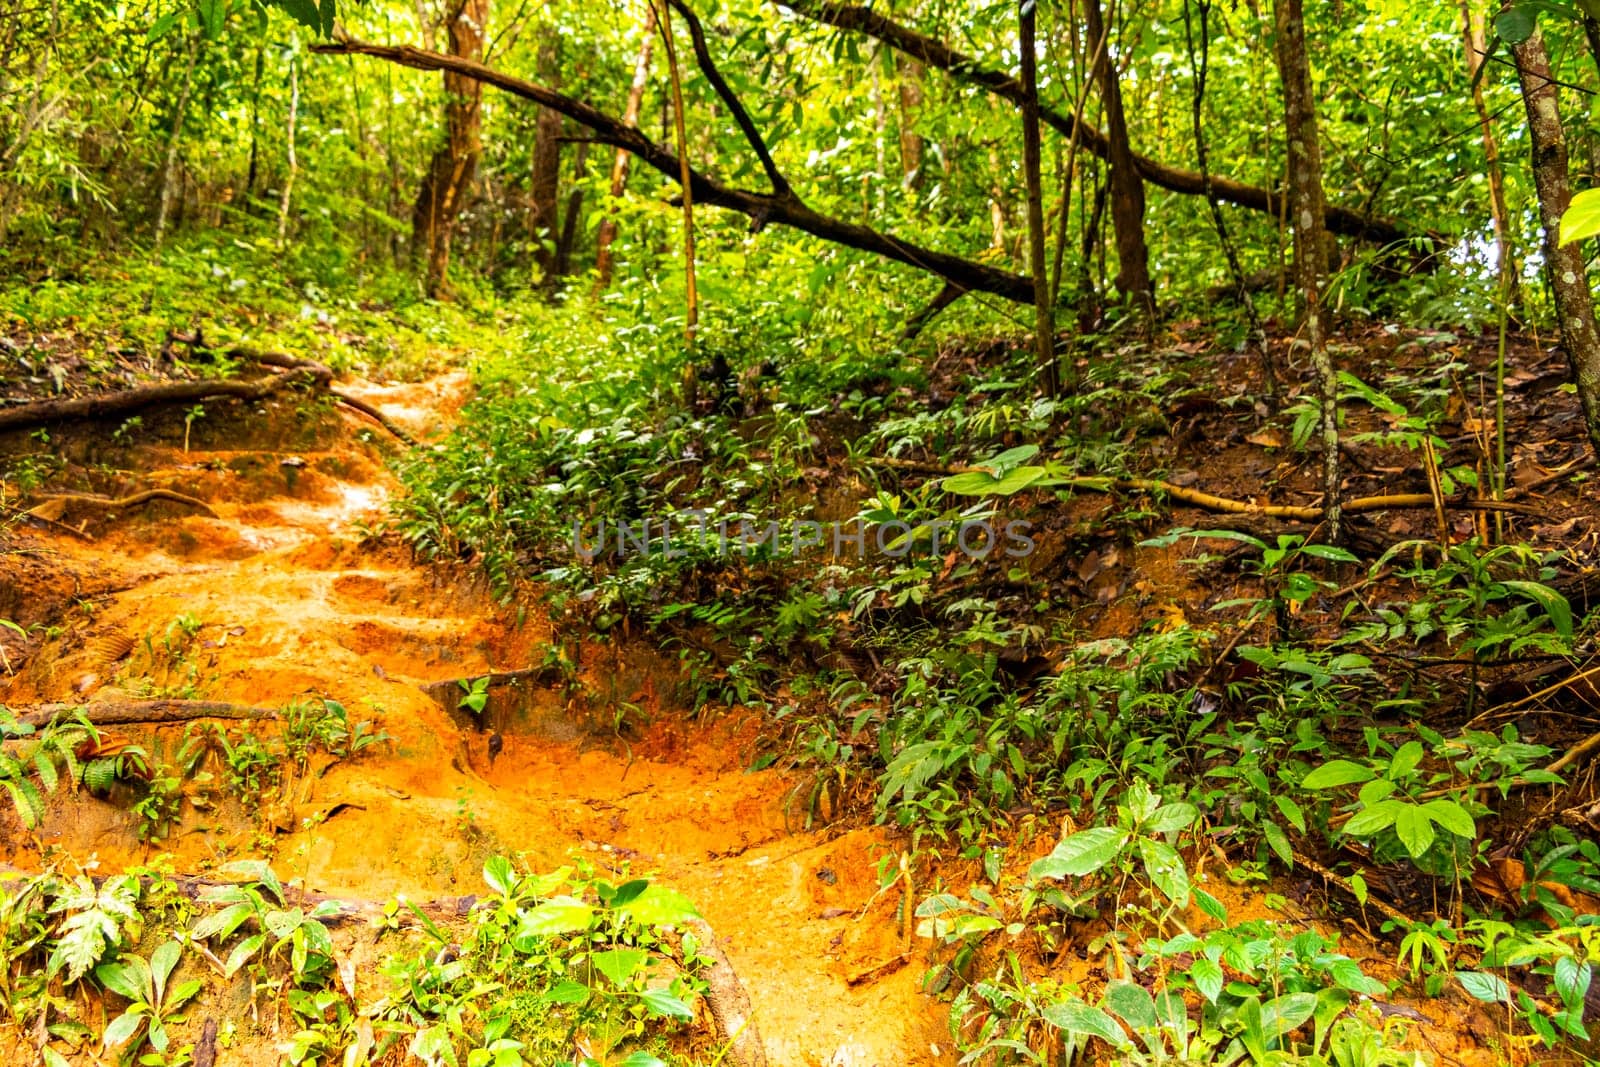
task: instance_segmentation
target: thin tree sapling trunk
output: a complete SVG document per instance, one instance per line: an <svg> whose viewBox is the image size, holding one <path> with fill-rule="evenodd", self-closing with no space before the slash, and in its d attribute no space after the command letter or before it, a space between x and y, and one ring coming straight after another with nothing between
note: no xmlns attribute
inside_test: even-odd
<svg viewBox="0 0 1600 1067"><path fill-rule="evenodd" d="M1024 92L1022 111L1024 176L1026 186L1029 262L1034 292L1036 361L1045 395L1053 398L1061 393L1061 380L1055 353L1054 318L1045 244L1045 221L1042 198L1040 125L1037 78L1036 21L1037 0L1020 0L1019 23L1020 68Z"/></svg>

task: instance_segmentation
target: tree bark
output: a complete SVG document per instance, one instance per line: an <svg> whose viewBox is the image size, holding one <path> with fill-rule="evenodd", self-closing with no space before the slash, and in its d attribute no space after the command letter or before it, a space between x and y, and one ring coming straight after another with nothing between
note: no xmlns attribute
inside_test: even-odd
<svg viewBox="0 0 1600 1067"><path fill-rule="evenodd" d="M624 149L618 148L613 161L610 189L611 207L597 234L596 265L597 275L595 294L602 292L610 285L613 269L612 245L618 232L615 205L625 192L631 154ZM621 122L625 126L637 129L645 89L647 84L655 33L655 11L651 6L646 13L643 38L635 65L633 78Z"/></svg>
<svg viewBox="0 0 1600 1067"><path fill-rule="evenodd" d="M1322 287L1328 249L1319 134L1304 29L1302 0L1274 0L1276 58L1283 87L1288 164L1289 195L1293 210L1296 277L1305 302L1305 328L1311 351L1312 366L1320 390L1323 457L1324 516L1330 542L1338 543L1341 531L1339 442L1337 422L1338 379L1328 350L1322 303Z"/></svg>
<svg viewBox="0 0 1600 1067"><path fill-rule="evenodd" d="M941 41L895 23L872 8L830 0L770 0L779 7L834 28L866 34L920 62L981 88L1020 107L1023 96L1019 80L1006 73L987 69L971 57L949 47ZM1384 244L1402 244L1418 235L1389 220L1333 206L1326 211L1328 229L1336 233ZM1224 202L1278 216L1285 199L1270 190L1214 174L1210 177L1216 196ZM1169 166L1144 156L1132 154L1138 173L1152 185L1188 195L1205 195L1205 183L1201 175ZM1100 159L1109 161L1111 145L1107 133L1085 124L1080 137L1085 148ZM1070 137L1075 124L1072 116L1053 107L1041 107L1041 120L1063 136Z"/></svg>
<svg viewBox="0 0 1600 1067"><path fill-rule="evenodd" d="M299 100L298 55L290 59L290 100L287 118L286 139L286 151L287 171L280 198L277 225L277 241L280 251L285 247L291 197L297 169L296 140Z"/></svg>
<svg viewBox="0 0 1600 1067"><path fill-rule="evenodd" d="M1511 304L1520 304L1518 272L1515 268L1510 233L1510 217L1505 197L1503 173L1498 145L1483 92L1480 72L1487 61L1484 19L1481 13L1474 10L1470 0L1460 0L1465 66L1472 88L1473 105L1478 118L1485 155L1492 221L1496 240L1499 269L1508 271L1512 289Z"/></svg>
<svg viewBox="0 0 1600 1067"><path fill-rule="evenodd" d="M534 246L534 258L543 273L546 284L554 280L558 272L557 236L559 232L559 195L560 139L564 119L559 112L542 106L537 111L530 177L529 234ZM538 49L535 66L540 83L559 88L559 56L557 32L554 27L545 27Z"/></svg>
<svg viewBox="0 0 1600 1067"><path fill-rule="evenodd" d="M1045 221L1042 197L1040 123L1037 74L1036 25L1037 0L1019 0L1019 57L1024 96L1022 109L1023 155L1028 230L1029 264L1034 289L1036 362L1044 395L1053 398L1061 393L1061 380L1055 353L1055 335L1051 288L1046 264Z"/></svg>
<svg viewBox="0 0 1600 1067"><path fill-rule="evenodd" d="M1596 329L1592 296L1580 242L1560 246L1560 221L1571 200L1568 151L1559 110L1559 89L1552 77L1542 32L1537 28L1529 38L1513 49L1528 118L1533 149L1532 166L1545 235L1546 266L1572 376L1578 391L1590 445L1600 457L1600 335Z"/></svg>
<svg viewBox="0 0 1600 1067"><path fill-rule="evenodd" d="M191 35L188 45L182 84L165 157L154 236L154 245L157 250L162 246L170 217L173 197L173 186L185 120L191 95L193 70L198 57L200 36L196 33Z"/></svg>
<svg viewBox="0 0 1600 1067"><path fill-rule="evenodd" d="M1107 128L1111 215L1118 256L1117 288L1139 317L1142 331L1148 334L1155 317L1153 289L1149 272L1149 256L1143 226L1145 207L1143 181L1133 154L1127 128L1117 65L1109 47L1101 51L1093 69L1099 87ZM1106 35L1106 22L1098 0L1083 0L1088 40L1099 41Z"/></svg>
<svg viewBox="0 0 1600 1067"><path fill-rule="evenodd" d="M448 297L448 270L453 230L473 181L481 151L481 81L443 67L444 71L446 140L433 156L413 206L412 259L426 259L425 289L431 297ZM458 0L450 10L447 31L450 55L473 62L481 58L490 0Z"/></svg>
<svg viewBox="0 0 1600 1067"><path fill-rule="evenodd" d="M790 226L831 242L886 258L939 276L969 291L990 293L1018 303L1033 304L1032 282L1028 277L923 246L815 211L792 193L757 193L734 188L691 167L687 168L690 193L695 203L737 211L751 218L754 231L772 223ZM373 56L417 70L452 70L538 104L554 108L593 132L595 141L628 151L647 165L674 180L683 179L678 154L591 105L461 57L400 45L382 45L346 38L335 42L312 45L310 50L322 54L356 54Z"/></svg>
<svg viewBox="0 0 1600 1067"><path fill-rule="evenodd" d="M572 182L562 214L560 235L557 242L555 272L558 277L564 277L572 273L572 258L576 247L584 197L583 182L586 176L588 148L588 142L579 143L575 156Z"/></svg>

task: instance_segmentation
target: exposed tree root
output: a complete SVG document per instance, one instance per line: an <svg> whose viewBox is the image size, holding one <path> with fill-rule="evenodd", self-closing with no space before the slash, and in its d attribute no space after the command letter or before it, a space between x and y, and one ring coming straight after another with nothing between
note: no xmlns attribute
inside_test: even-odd
<svg viewBox="0 0 1600 1067"><path fill-rule="evenodd" d="M25 514L57 521L66 504L82 504L108 511L125 510L157 500L170 501L188 506L211 518L218 517L204 501L169 489L157 488L143 491L119 498L114 498L91 494L68 493L44 495L45 503L29 509Z"/></svg>
<svg viewBox="0 0 1600 1067"><path fill-rule="evenodd" d="M730 1061L738 1067L768 1067L765 1048L755 1024L751 1002L718 937L704 920L694 919L687 923L701 942L703 950L712 958L712 966L700 975L708 985L707 1002L721 1038L729 1043Z"/></svg>
<svg viewBox="0 0 1600 1067"><path fill-rule="evenodd" d="M313 378L307 371L296 368L253 381L230 379L208 379L147 385L117 392L79 398L46 400L0 409L0 432L29 429L54 423L101 419L125 415L153 407L218 399L261 400L290 386L307 382Z"/></svg>
<svg viewBox="0 0 1600 1067"><path fill-rule="evenodd" d="M171 699L109 702L85 705L47 704L28 709L15 709L22 724L38 727L46 725L59 718L67 717L80 710L90 723L97 726L122 725L156 725L208 719L237 720L260 720L277 718L278 712L273 709L210 701Z"/></svg>
<svg viewBox="0 0 1600 1067"><path fill-rule="evenodd" d="M341 403L377 422L381 427L410 447L416 447L416 440L375 407L333 386L333 371L324 364L278 352L258 350L248 346L236 346L225 351L228 357L280 369L278 373L257 380L213 379L152 384L106 394L78 398L37 401L0 410L0 432L34 428L55 423L99 419L127 415L153 407L225 399L259 401L292 385L307 384L321 390Z"/></svg>

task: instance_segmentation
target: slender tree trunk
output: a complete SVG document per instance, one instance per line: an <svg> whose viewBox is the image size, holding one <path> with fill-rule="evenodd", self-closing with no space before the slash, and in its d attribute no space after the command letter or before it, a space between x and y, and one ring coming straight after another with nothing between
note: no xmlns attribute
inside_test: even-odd
<svg viewBox="0 0 1600 1067"><path fill-rule="evenodd" d="M1026 189L1029 259L1034 291L1035 309L1036 361L1045 395L1054 398L1061 393L1061 380L1055 353L1054 313L1046 258L1045 235L1046 226L1042 200L1040 122L1037 78L1036 15L1037 0L1019 0L1019 41L1022 88L1023 164Z"/></svg>
<svg viewBox="0 0 1600 1067"><path fill-rule="evenodd" d="M1283 87L1289 170L1289 192L1294 232L1296 277L1305 302L1305 327L1315 376L1320 387L1324 501L1329 542L1337 543L1341 536L1339 435L1337 423L1338 381L1328 349L1322 302L1323 275L1328 261L1328 239L1319 134L1304 29L1302 0L1274 0L1277 63Z"/></svg>
<svg viewBox="0 0 1600 1067"><path fill-rule="evenodd" d="M558 242L555 269L557 276L565 277L571 273L571 261L576 244L584 194L582 183L586 176L588 143L584 142L578 145L574 163L573 180L562 215L562 225Z"/></svg>
<svg viewBox="0 0 1600 1067"><path fill-rule="evenodd" d="M916 117L922 106L924 67L916 61L902 58L897 63L899 114L899 141L902 182L908 188L920 187L925 148L924 138L915 130Z"/></svg>
<svg viewBox="0 0 1600 1067"><path fill-rule="evenodd" d="M1559 88L1552 78L1542 32L1538 30L1514 49L1533 145L1533 171L1545 236L1546 265L1571 371L1579 395L1590 445L1600 456L1600 342L1583 254L1579 242L1562 247L1559 239L1560 221L1571 200L1568 151L1559 111Z"/></svg>
<svg viewBox="0 0 1600 1067"><path fill-rule="evenodd" d="M256 52L250 110L250 140L245 188L245 204L247 211L254 194L258 176L259 120L260 91L264 72L264 46L258 45Z"/></svg>
<svg viewBox="0 0 1600 1067"><path fill-rule="evenodd" d="M1109 49L1103 50L1094 68L1100 89L1109 142L1110 204L1118 256L1117 289L1139 315L1142 330L1147 333L1153 325L1155 314L1153 288L1149 271L1149 258L1144 229L1145 198L1143 184L1129 139L1117 65ZM1103 15L1099 0L1085 0L1083 5L1088 39L1097 42L1105 36L1108 19Z"/></svg>
<svg viewBox="0 0 1600 1067"><path fill-rule="evenodd" d="M674 127L682 193L683 249L685 264L685 341L684 405L692 411L698 402L698 379L696 367L698 318L695 233L693 213L692 177L680 66L677 57L673 29L665 6L657 10L657 24L661 32L669 76Z"/></svg>
<svg viewBox="0 0 1600 1067"><path fill-rule="evenodd" d="M281 251L285 246L292 191L297 171L296 144L296 133L299 98L298 69L298 55L290 60L290 100L287 119L286 138L287 171L280 198L277 225L277 242Z"/></svg>
<svg viewBox="0 0 1600 1067"><path fill-rule="evenodd" d="M625 192L631 155L622 148L615 152L611 173L610 196L612 207L601 224L597 238L596 263L597 275L595 294L602 292L610 285L613 269L612 245L618 232L615 205ZM622 120L626 126L637 127L648 76L655 33L655 14L653 8L647 8L643 38L635 65L633 78Z"/></svg>
<svg viewBox="0 0 1600 1067"><path fill-rule="evenodd" d="M448 297L448 270L453 230L473 181L481 151L481 111L482 83L476 80L447 70L444 74L445 93L446 143L435 152L414 204L412 246L414 260L426 256L425 287L431 297ZM490 0L457 0L450 12L447 30L449 54L476 61L481 59Z"/></svg>
<svg viewBox="0 0 1600 1067"><path fill-rule="evenodd" d="M1277 407L1277 377L1267 337L1253 300L1224 214L1211 181L1209 162L1209 152L1204 123L1204 107L1209 70L1210 22L1211 0L1194 0L1196 20L1191 14L1191 0L1184 0L1184 18L1185 38L1193 70L1193 83L1191 116L1197 163L1205 188L1205 193L1213 224L1238 301L1245 316L1250 340L1257 345L1264 389L1270 407Z"/></svg>
<svg viewBox="0 0 1600 1067"><path fill-rule="evenodd" d="M1520 291L1509 228L1510 218L1505 196L1503 172L1498 145L1482 88L1481 67L1487 60L1483 13L1474 10L1470 0L1460 0L1464 54L1466 69L1472 88L1471 93L1478 120L1485 154L1492 220L1496 240L1499 269L1508 271L1512 289L1510 300L1513 305L1520 304Z"/></svg>
<svg viewBox="0 0 1600 1067"><path fill-rule="evenodd" d="M182 135L192 88L192 76L199 49L200 35L194 34L189 39L183 78L163 167L157 217L154 234L154 248L159 251L163 243L172 208L173 196L173 185L176 174Z"/></svg>
<svg viewBox="0 0 1600 1067"><path fill-rule="evenodd" d="M560 138L563 126L562 116L551 108L540 108L537 113L530 179L530 237L534 244L534 257L548 285L559 274L558 266ZM557 30L547 26L542 33L536 59L536 67L539 83L554 88L559 88L559 56Z"/></svg>

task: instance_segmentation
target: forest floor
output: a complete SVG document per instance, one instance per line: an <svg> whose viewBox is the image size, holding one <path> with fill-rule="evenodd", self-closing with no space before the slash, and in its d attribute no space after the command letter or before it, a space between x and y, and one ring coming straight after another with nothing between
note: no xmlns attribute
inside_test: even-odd
<svg viewBox="0 0 1600 1067"><path fill-rule="evenodd" d="M57 799L38 834L50 858L109 874L169 853L178 873L203 873L225 860L264 852L308 890L377 903L401 894L419 900L483 892L480 870L490 854L516 854L535 871L554 870L574 856L612 873L649 874L688 895L718 934L752 999L771 1063L845 1066L943 1061L949 1046L939 1004L917 993L923 969L911 956L905 892L878 893L878 861L896 862L898 845L881 827L791 832L793 778L775 770L749 771L760 717L735 711L698 718L674 702L676 664L646 649L583 648L579 677L595 698L574 701L563 684L539 684L490 705L504 748L491 762L484 728L427 690L540 662L554 637L535 607L497 604L470 573L414 564L408 550L370 535L396 486L358 416L310 428L285 404L266 419L196 426L188 450L160 443L134 445L116 460L142 486L169 486L205 501L216 517L163 501L115 518L93 516L93 542L45 530L15 529L4 566L8 618L56 621L55 635L9 654L17 673L0 677L0 702L19 708L54 702L95 704L194 691L206 699L274 708L316 694L336 699L392 737L394 748L314 770L315 781L289 782L263 801L266 837L238 810L190 811L165 841L140 846L127 808L81 794ZM465 379L457 374L412 385L349 388L419 435L439 432L461 401ZM0 862L29 869L41 856L21 837L0 840ZM184 725L137 733L142 744L175 748ZM179 618L189 625L182 656L163 648Z"/></svg>
<svg viewBox="0 0 1600 1067"><path fill-rule="evenodd" d="M253 413L184 423L180 412L150 417L132 440L112 441L92 424L59 432L50 447L124 488L168 487L203 501L211 515L170 500L119 513L62 509L48 525L11 527L0 563L0 614L34 630L26 642L9 635L0 701L14 708L182 696L274 708L315 695L337 700L393 739L353 760L318 763L262 798L259 818L230 802L186 813L164 841L139 844L136 819L122 805L59 793L36 839L0 837L0 861L25 870L50 862L108 873L170 855L177 873L203 873L234 857L264 854L308 889L365 902L479 892L486 857L514 853L538 871L577 857L607 872L648 875L685 893L715 930L750 996L771 1063L836 1067L955 1062L942 1003L921 991L933 947L914 936L912 910L934 883L960 891L980 878L974 862L906 863L907 842L858 811L825 828L808 829L802 774L756 767L766 726L759 713L682 706L677 661L641 640L598 641L555 631L534 603L498 603L468 567L421 564L381 526L396 483L385 464L387 444L363 418L275 398ZM1030 567L1053 567L1080 588L1096 636L1128 633L1225 593L1212 576L1178 566L1178 551L1127 547L1121 533L1085 540L1115 502L1091 496L1058 516ZM1188 439L1206 465L1176 480L1242 496L1267 477L1313 494L1313 469L1289 470L1277 431L1247 432L1252 418L1209 395L1172 402L1172 450ZM1283 914L1342 936L1340 948L1384 981L1401 979L1392 948L1358 912L1327 918L1325 888L1307 874L1252 888L1210 882L1236 921ZM1393 998L1383 1014L1412 1022L1409 1043L1448 1063L1490 1064L1509 1058L1498 1024L1456 995L1451 1000ZM419 438L438 439L447 429L470 389L463 373L411 383L343 385ZM1583 453L1571 428L1571 402L1548 389L1526 417L1556 422L1514 437L1514 484L1533 486ZM460 681L545 665L566 649L572 673L496 685L481 717L461 709ZM1576 491L1552 506L1543 537L1564 543L1594 534L1592 511ZM1050 850L1062 828L1031 816L1016 824L1007 863L1021 867ZM1391 485L1384 452L1357 448L1353 480ZM1512 385L1553 384L1546 355L1529 349ZM1381 531L1391 540L1430 533L1427 511L1397 517ZM126 733L158 751L177 747L182 725ZM1465 397L1453 419L1463 440L1473 435L1474 399ZM1094 981L1080 959L1064 959L1062 982ZM1375 408L1360 417L1379 427L1394 415ZM1475 518L1461 513L1456 534L1471 535Z"/></svg>

